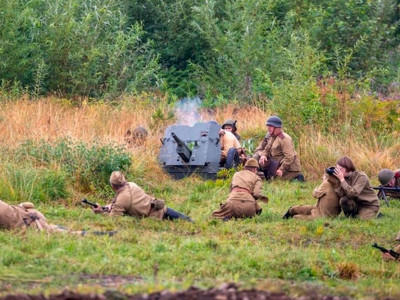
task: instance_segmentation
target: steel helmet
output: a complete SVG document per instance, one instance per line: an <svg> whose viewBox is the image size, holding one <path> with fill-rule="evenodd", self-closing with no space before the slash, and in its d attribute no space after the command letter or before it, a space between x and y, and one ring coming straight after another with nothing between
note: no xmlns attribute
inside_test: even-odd
<svg viewBox="0 0 400 300"><path fill-rule="evenodd" d="M282 126L282 121L279 117L275 116L270 116L272 117L269 117L266 123L267 126L272 126L277 128L281 128Z"/></svg>

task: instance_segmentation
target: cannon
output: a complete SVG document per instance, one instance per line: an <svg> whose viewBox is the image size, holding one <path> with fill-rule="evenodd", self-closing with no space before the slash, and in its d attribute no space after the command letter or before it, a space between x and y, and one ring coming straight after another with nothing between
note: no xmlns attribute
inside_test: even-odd
<svg viewBox="0 0 400 300"><path fill-rule="evenodd" d="M211 121L204 123L198 123L192 126L180 125L172 125L167 128L164 136L161 140L162 146L158 157L162 167L168 174L175 179L181 179L194 173L199 175L205 179L215 179L218 171L221 154L219 131L221 127L218 123Z"/></svg>

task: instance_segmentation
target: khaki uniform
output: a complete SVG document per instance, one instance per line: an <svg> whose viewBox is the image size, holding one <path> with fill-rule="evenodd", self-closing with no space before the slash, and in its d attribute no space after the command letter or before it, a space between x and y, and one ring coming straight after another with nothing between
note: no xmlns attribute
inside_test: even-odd
<svg viewBox="0 0 400 300"><path fill-rule="evenodd" d="M379 200L376 193L372 187L366 173L359 171L354 171L350 176L345 179L335 191L340 198L340 204L346 216L356 216L362 219L368 219L376 217L380 206Z"/></svg>
<svg viewBox="0 0 400 300"><path fill-rule="evenodd" d="M59 229L54 225L48 224L44 215L40 212L33 208L34 206L30 203L27 205L10 205L0 200L0 228L5 229L27 228L28 227L36 228L40 230L51 231L64 231Z"/></svg>
<svg viewBox="0 0 400 300"><path fill-rule="evenodd" d="M278 169L283 171L282 179L294 179L300 174L301 170L300 162L297 156L292 138L287 134L285 132L281 132L278 136L273 136L267 135L264 139L258 146L253 157L259 160L262 155L265 155L268 159L272 159L271 158L279 163Z"/></svg>
<svg viewBox="0 0 400 300"><path fill-rule="evenodd" d="M235 148L238 150L242 149L241 148L241 146L239 142L233 133L225 130L223 130L223 132L220 137L221 151L221 159L226 159L227 155L228 152L230 148Z"/></svg>
<svg viewBox="0 0 400 300"><path fill-rule="evenodd" d="M241 218L252 217L261 212L261 208L256 201L256 198L261 196L262 183L260 178L255 174L248 170L244 170L234 174L231 185L231 191L226 203L220 205L220 209L213 212L212 217L220 219Z"/></svg>
<svg viewBox="0 0 400 300"><path fill-rule="evenodd" d="M309 220L322 217L333 218L337 217L341 211L341 207L339 202L339 198L335 192L335 187L338 187L339 182L335 176L331 175L324 175L323 181L320 186L315 189L312 194L314 198L318 199L316 206L306 205L302 205L290 207L289 214L295 218L304 219L309 219Z"/></svg>
<svg viewBox="0 0 400 300"><path fill-rule="evenodd" d="M163 219L165 213L168 208L164 205L164 201L156 199L146 194L139 186L132 182L127 182L116 192L116 196L111 204L111 208L109 214L111 216L119 216L126 215L138 217L153 217L159 219Z"/></svg>

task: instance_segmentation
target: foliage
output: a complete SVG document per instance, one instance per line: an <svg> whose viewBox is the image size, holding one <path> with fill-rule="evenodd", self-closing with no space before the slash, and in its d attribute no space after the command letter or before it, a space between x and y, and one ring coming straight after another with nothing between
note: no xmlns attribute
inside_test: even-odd
<svg viewBox="0 0 400 300"><path fill-rule="evenodd" d="M67 187L67 182L68 182L66 173L60 170L42 169L44 168L22 167L21 165L7 164L2 167L0 179L0 198L9 201L13 203L25 201L36 203L48 203L69 197L69 193Z"/></svg>
<svg viewBox="0 0 400 300"><path fill-rule="evenodd" d="M117 170L126 171L131 164L130 155L121 147L113 145L99 145L95 143L89 145L83 142L75 143L68 139L62 139L52 143L48 143L42 140L38 142L30 141L29 140L21 144L19 148L14 151L17 158L22 161L30 161L36 165L48 167L56 165L67 173L71 177L76 189L82 192L101 192L109 186L109 177L112 172Z"/></svg>
<svg viewBox="0 0 400 300"><path fill-rule="evenodd" d="M154 85L158 68L156 56L151 50L151 43L140 41L144 33L138 22L127 27L127 19L120 7L122 1L92 0L61 0L45 2L41 1L0 1L0 21L3 25L0 30L0 52L3 59L0 68L1 80L10 85L17 83L23 87L27 87L35 96L50 92L65 95L114 98L122 93L134 92Z"/></svg>

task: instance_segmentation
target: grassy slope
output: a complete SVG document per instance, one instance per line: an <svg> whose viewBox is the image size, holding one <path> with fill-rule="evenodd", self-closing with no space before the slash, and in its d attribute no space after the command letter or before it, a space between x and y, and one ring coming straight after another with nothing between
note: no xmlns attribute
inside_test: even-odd
<svg viewBox="0 0 400 300"><path fill-rule="evenodd" d="M165 288L182 289L194 284L201 287L211 287L227 281L237 281L240 285L288 291L294 295L302 294L305 289L311 287L324 293L350 295L361 298L380 298L387 295L400 295L400 264L382 262L380 252L369 247L374 242L390 247L394 246L393 238L399 229L400 201L393 200L390 207L382 206L383 218L369 221L349 220L342 217L334 220L318 220L310 222L297 220L282 220L281 217L288 207L297 204L314 204L316 200L311 197L312 189L319 184L320 170L333 162L331 158L327 164L322 158L307 152L303 156L312 156L318 168L311 169L311 158L304 163L310 165L306 171L310 181L306 183L292 183L280 182L264 183L264 193L270 197L270 203L264 206L262 215L253 219L225 222L213 220L209 216L228 195L229 180L203 181L196 178L174 181L162 174L154 159L158 148L155 142L146 149L145 158L142 149L132 152L133 168L144 168L143 178L127 178L137 182L154 195L167 200L167 205L193 217L197 223L175 222L161 222L150 219L136 220L129 217L110 219L95 215L87 208L71 205L79 200L79 194L65 202L69 205L59 203L38 206L51 223L63 225L72 229L110 230L119 229L115 237L65 235L59 234L50 235L30 230L26 232L0 232L1 255L0 262L0 293L18 292L55 292L67 287L83 292L103 291L108 287L102 287L97 280L87 280L92 276L121 275L121 281L115 280L113 288L126 292L149 292ZM11 145L16 145L31 134L46 136L47 129L57 135L45 125L32 133L22 127L23 117L19 123L14 115L13 130L7 128L8 124L1 122L6 133L3 137ZM103 126L84 131L119 141L117 137L123 131L122 126ZM70 129L76 122L60 122L57 127L72 135L83 131ZM359 148L357 158L369 155ZM88 122L96 123L86 110ZM357 165L368 165L366 161L359 159ZM265 115L252 120L261 122ZM244 126L243 130L257 130ZM217 120L227 117L219 114ZM89 139L82 135L76 139ZM24 111L21 107L16 113Z"/></svg>

